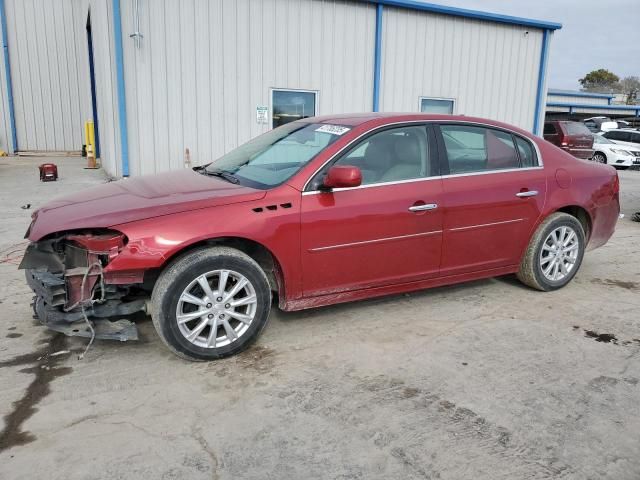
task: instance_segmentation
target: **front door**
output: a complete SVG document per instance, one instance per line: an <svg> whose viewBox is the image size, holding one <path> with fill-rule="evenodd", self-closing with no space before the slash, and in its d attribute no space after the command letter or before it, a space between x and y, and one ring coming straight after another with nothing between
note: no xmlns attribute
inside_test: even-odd
<svg viewBox="0 0 640 480"><path fill-rule="evenodd" d="M333 164L358 166L363 172L363 186L324 192L312 189L303 193L301 213L301 251L304 296L307 297L418 280L437 276L441 257L443 216L440 206L442 194L442 182L438 175L437 157L434 148L429 148L433 134L427 135L427 127L412 125L385 130L371 135L346 152ZM325 175L329 165L317 175Z"/></svg>
<svg viewBox="0 0 640 480"><path fill-rule="evenodd" d="M450 174L443 176L443 194L444 226L441 274L445 276L517 265L543 208L546 194L546 178L543 168L539 165L535 150L530 141L506 131L475 126L457 124L440 126L445 166Z"/></svg>

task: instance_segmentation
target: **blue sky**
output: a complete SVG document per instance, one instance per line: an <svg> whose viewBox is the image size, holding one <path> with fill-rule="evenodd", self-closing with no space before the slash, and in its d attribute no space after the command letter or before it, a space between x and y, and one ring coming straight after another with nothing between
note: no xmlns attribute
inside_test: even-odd
<svg viewBox="0 0 640 480"><path fill-rule="evenodd" d="M429 0L433 3L556 22L563 24L563 28L555 32L552 39L549 63L548 88L579 89L578 79L593 69L606 68L621 77L633 75L640 76L640 0Z"/></svg>

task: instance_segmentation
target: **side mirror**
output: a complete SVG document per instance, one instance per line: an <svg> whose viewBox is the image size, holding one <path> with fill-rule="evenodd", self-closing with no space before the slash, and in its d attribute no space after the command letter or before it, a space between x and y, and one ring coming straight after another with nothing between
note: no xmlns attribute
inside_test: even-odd
<svg viewBox="0 0 640 480"><path fill-rule="evenodd" d="M330 168L325 177L323 182L323 186L325 189L340 188L347 188L360 186L362 182L362 175L361 171L358 167L347 165L342 166L334 166Z"/></svg>

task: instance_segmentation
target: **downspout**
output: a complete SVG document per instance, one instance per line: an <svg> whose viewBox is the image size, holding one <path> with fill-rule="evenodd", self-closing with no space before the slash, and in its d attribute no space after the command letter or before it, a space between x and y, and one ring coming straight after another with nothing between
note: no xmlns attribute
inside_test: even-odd
<svg viewBox="0 0 640 480"><path fill-rule="evenodd" d="M2 45L4 56L4 64L8 102L8 106L12 141L11 154L18 150L17 133L15 119L14 101L9 54L8 44L7 25L4 0L0 0L0 20L2 31Z"/></svg>
<svg viewBox="0 0 640 480"><path fill-rule="evenodd" d="M543 30L543 35L541 52L539 68L537 90L537 94L535 108L535 114L533 128L533 133L540 136L541 130L541 119L543 111L542 110L545 103L545 98L546 93L544 89L548 57L549 29Z"/></svg>
<svg viewBox="0 0 640 480"><path fill-rule="evenodd" d="M382 38L382 27L383 5L378 2L376 10L375 40L374 53L374 65L373 88L373 112L379 112L380 83L381 77L381 70Z"/></svg>
<svg viewBox="0 0 640 480"><path fill-rule="evenodd" d="M121 16L120 0L112 0L113 10L115 46L116 75L117 79L117 90L119 125L122 162L122 177L129 177L129 154L126 103L125 79L124 74L124 61L122 37Z"/></svg>

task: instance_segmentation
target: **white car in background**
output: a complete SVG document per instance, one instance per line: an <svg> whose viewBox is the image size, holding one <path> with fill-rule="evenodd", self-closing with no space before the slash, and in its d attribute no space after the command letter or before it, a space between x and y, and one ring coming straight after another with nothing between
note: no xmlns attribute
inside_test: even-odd
<svg viewBox="0 0 640 480"><path fill-rule="evenodd" d="M593 147L594 153L592 157L593 161L600 163L608 164L620 169L626 169L635 164L640 165L640 152L634 152L623 146L615 143L602 135L594 134L594 140ZM633 154L635 153L639 156Z"/></svg>
<svg viewBox="0 0 640 480"><path fill-rule="evenodd" d="M597 116L584 119L583 122L591 132L596 133L601 132L605 132L614 129L620 128L618 122L614 121L608 117L602 116Z"/></svg>

